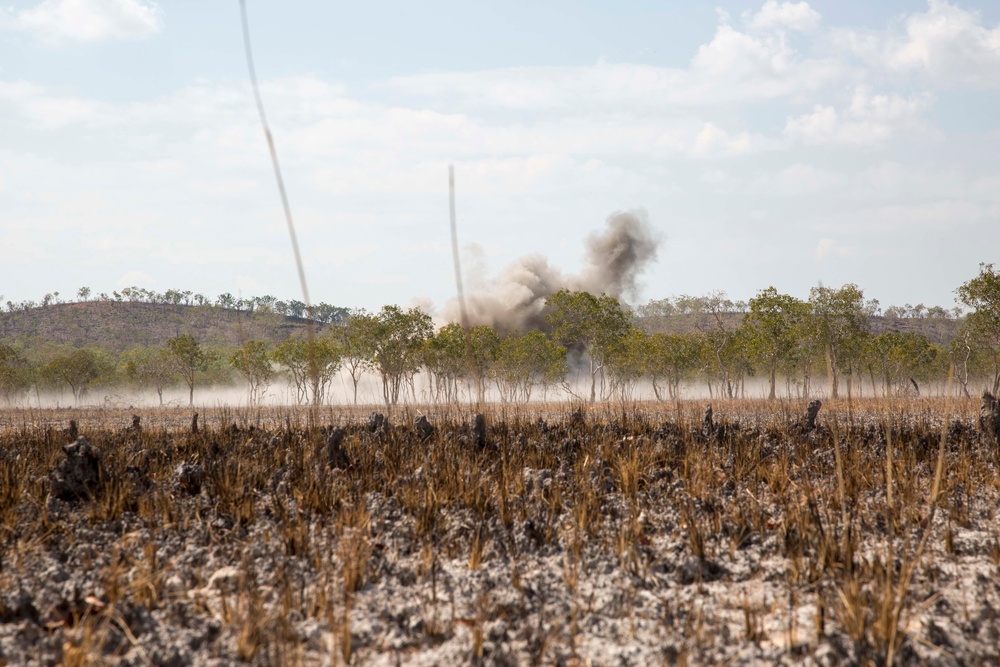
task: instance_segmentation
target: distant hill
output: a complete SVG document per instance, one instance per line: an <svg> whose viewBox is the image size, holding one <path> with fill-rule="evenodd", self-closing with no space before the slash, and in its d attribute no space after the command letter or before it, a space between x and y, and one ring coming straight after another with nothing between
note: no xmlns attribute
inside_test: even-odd
<svg viewBox="0 0 1000 667"><path fill-rule="evenodd" d="M181 334L191 334L204 345L221 348L238 346L247 340L261 340L273 345L293 336L304 336L308 320L263 309L252 311L206 304L194 305L120 301L92 301L53 304L0 313L0 343L22 345L29 349L53 344L77 347L99 347L117 352L136 347L163 346L168 339ZM954 338L960 325L960 320L939 317L907 318L877 316L871 319L871 328L874 334L893 329L922 334L935 344L946 345ZM706 324L704 315L675 314L668 317L650 316L640 318L648 332L691 333ZM737 328L745 314L734 311L723 315L729 327ZM318 333L332 325L314 323Z"/></svg>
<svg viewBox="0 0 1000 667"><path fill-rule="evenodd" d="M215 347L235 347L247 340L261 340L273 344L295 335L305 335L307 319L259 311L252 312L210 305L181 305L140 302L94 301L54 304L0 314L0 343L19 344L29 348L51 343L76 347L99 347L118 352L135 347L162 346L168 339L181 334L191 334L204 345ZM316 324L318 332L328 325Z"/></svg>
<svg viewBox="0 0 1000 667"><path fill-rule="evenodd" d="M940 317L897 317L875 316L870 319L870 330L876 334L892 330L921 334L934 344L947 345L956 336L961 323L959 319ZM645 329L651 333L694 333L701 327L711 326L709 316L702 314L675 314L668 316L647 316L642 319ZM740 325L745 314L741 312L731 312L721 315L727 327L734 329Z"/></svg>

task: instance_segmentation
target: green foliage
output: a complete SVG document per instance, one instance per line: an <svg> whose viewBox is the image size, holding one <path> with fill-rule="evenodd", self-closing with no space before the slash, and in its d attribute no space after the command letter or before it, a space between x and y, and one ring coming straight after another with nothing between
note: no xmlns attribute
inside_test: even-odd
<svg viewBox="0 0 1000 667"><path fill-rule="evenodd" d="M29 361L14 347L6 345L0 345L0 396L4 401L9 403L29 388L34 378L34 371Z"/></svg>
<svg viewBox="0 0 1000 667"><path fill-rule="evenodd" d="M700 366L705 345L701 336L690 334L668 334L658 333L650 336L648 342L647 372L658 400L663 400L667 395L674 399L679 398L679 388L682 381L689 378Z"/></svg>
<svg viewBox="0 0 1000 667"><path fill-rule="evenodd" d="M620 400L624 401L631 400L634 395L634 390L639 380L648 374L649 364L652 354L653 343L644 330L634 326L630 326L626 333L613 344L607 359L608 373L612 394L617 395Z"/></svg>
<svg viewBox="0 0 1000 667"><path fill-rule="evenodd" d="M1000 275L995 271L992 263L988 264L980 264L979 274L959 287L956 291L960 303L974 310L966 317L970 343L982 350L990 357L993 363L993 393L1000 391Z"/></svg>
<svg viewBox="0 0 1000 667"><path fill-rule="evenodd" d="M494 329L488 326L480 325L470 329L468 333L468 349L466 369L466 378L470 383L475 385L477 390L477 398L482 403L485 399L485 391L490 372L495 361L500 342L500 338Z"/></svg>
<svg viewBox="0 0 1000 667"><path fill-rule="evenodd" d="M467 332L459 323L450 323L425 340L422 353L423 364L432 377L432 389L436 397L443 397L447 401L458 400L458 381L463 380L476 389L478 400L484 401L486 385L496 358L500 340L495 330L483 325L471 328Z"/></svg>
<svg viewBox="0 0 1000 667"><path fill-rule="evenodd" d="M341 366L343 355L341 346L336 338L330 337L315 338L311 341L297 338L289 338L277 345L267 361L268 369L271 360L287 369L296 388L297 401L302 405L311 401L314 405L320 405L326 396L330 384ZM264 362L262 358L257 362L262 372Z"/></svg>
<svg viewBox="0 0 1000 667"><path fill-rule="evenodd" d="M745 309L745 304L733 301L726 296L725 292L717 291L702 297L681 296L675 300L675 308L694 317L696 329L700 332L703 343L701 348L703 369L711 392L713 380L719 383L720 389L730 398L734 396L737 381L748 365L746 350L741 348L742 338L737 337L738 326L734 326L734 319L730 316Z"/></svg>
<svg viewBox="0 0 1000 667"><path fill-rule="evenodd" d="M743 320L747 335L745 339L750 357L761 364L767 370L769 379L769 399L773 400L776 396L776 374L780 366L790 364L796 355L801 349L799 343L803 336L810 311L809 304L788 295L780 294L773 286L759 292L749 303L749 311Z"/></svg>
<svg viewBox="0 0 1000 667"><path fill-rule="evenodd" d="M165 348L155 347L137 348L124 352L119 358L119 365L129 383L139 390L152 389L156 391L161 407L163 403L163 390L180 379L175 362L169 350Z"/></svg>
<svg viewBox="0 0 1000 667"><path fill-rule="evenodd" d="M274 370L272 366L266 343L252 340L246 342L229 356L229 362L243 377L247 381L249 394L249 401L251 405L259 404L274 375Z"/></svg>
<svg viewBox="0 0 1000 667"><path fill-rule="evenodd" d="M583 291L571 291L563 289L547 298L545 321L552 329L553 338L565 346L583 348L589 357L591 382L590 401L596 401L596 384L598 373L602 372L613 349L630 330L630 318L616 298L605 295L599 297Z"/></svg>
<svg viewBox="0 0 1000 667"><path fill-rule="evenodd" d="M464 328L458 323L449 323L424 341L423 362L429 374L435 399L449 402L458 401L458 384L463 375L463 370L466 365L466 337Z"/></svg>
<svg viewBox="0 0 1000 667"><path fill-rule="evenodd" d="M197 373L206 369L213 358L200 344L194 337L188 334L183 334L167 340L167 348L174 360L175 367L189 388L189 405L193 405L193 395Z"/></svg>
<svg viewBox="0 0 1000 667"><path fill-rule="evenodd" d="M915 333L906 333L893 330L873 336L867 341L867 364L871 378L873 392L877 391L875 381L876 375L882 380L883 395L889 395L895 386L897 391L909 391L915 381L926 378L938 359L941 353L925 336Z"/></svg>
<svg viewBox="0 0 1000 667"><path fill-rule="evenodd" d="M52 382L58 384L64 383L69 386L73 394L75 402L79 402L92 384L112 367L106 356L92 349L79 349L57 355L46 364L43 370L44 375Z"/></svg>
<svg viewBox="0 0 1000 667"><path fill-rule="evenodd" d="M317 337L316 348L306 351L299 324L289 323L283 316L307 316L304 302L273 297L235 298L230 292L215 299L175 289L162 294L131 286L114 293L92 295L87 287L75 295L86 303L66 304L57 292L46 294L39 302L6 303L6 313L0 314L0 399L11 400L35 382L70 386L77 401L90 388L122 380L139 390L154 388L162 400L163 388L183 379L193 404L194 384L232 381L238 372L251 384L251 395L257 400L269 379L270 363L283 365L295 384L299 402L321 401L334 374L341 368L350 374L357 404L358 383L364 372L376 372L387 404L397 401L407 385L417 399L416 372L426 369L434 400L458 400L463 383L484 400L488 381L494 383L504 401L527 401L535 388L566 382L567 350L590 365L590 399L632 396L641 379L650 379L656 398L679 397L681 383L700 378L721 396L742 395L746 378L767 374L771 398L775 398L778 375L787 378L789 395L793 382L808 396L810 377L823 374L824 363L834 397L845 375L851 379L847 389L861 390L870 380L873 391L910 391L910 378L918 382L942 379L951 364L962 391L968 395L970 382L989 375L995 391L1000 390L1000 277L991 264L982 264L978 276L956 289L959 300L973 311L962 321L948 319L961 311L920 305L885 310L894 322L873 319L879 304L866 298L856 285L813 289L807 303L769 287L747 303L731 300L722 292L652 301L638 309L637 331L630 311L614 298L564 290L547 298L547 332L513 333L501 339L491 327L443 326L435 335L428 316L391 305L374 314L323 305L312 307L311 317L334 324ZM80 357L70 360L69 343L75 349L90 343L99 363L96 372ZM882 330L887 323L925 336L889 332L871 336L869 326ZM117 372L103 344L121 353ZM237 339L258 341L253 349L235 346ZM291 342L275 345L289 336L289 327L299 327ZM182 334L168 340L169 333L198 332L198 339Z"/></svg>
<svg viewBox="0 0 1000 667"><path fill-rule="evenodd" d="M847 284L838 289L823 287L815 287L810 290L809 302L812 308L809 329L812 336L823 349L825 353L830 384L830 396L837 399L839 386L838 377L841 372L850 375L861 365L866 347L870 318L878 310L878 302L874 300L866 301L862 290L854 284Z"/></svg>
<svg viewBox="0 0 1000 667"><path fill-rule="evenodd" d="M497 345L496 356L491 372L503 402L528 402L536 386L546 388L565 381L567 372L566 359L567 349L547 338L541 331L531 331L521 334L516 331L512 331Z"/></svg>
<svg viewBox="0 0 1000 667"><path fill-rule="evenodd" d="M367 360L372 358L374 354L371 344L374 335L372 331L376 324L376 319L362 309L349 312L346 322L334 328L332 334L340 350L343 365L351 377L353 389L353 402L357 405L357 392L358 384L363 373L368 366Z"/></svg>
<svg viewBox="0 0 1000 667"><path fill-rule="evenodd" d="M405 311L397 306L383 306L380 312L366 323L362 330L365 335L365 347L369 355L367 362L381 377L383 388L383 397L387 405L397 403L404 382L409 382L421 367L424 341L434 333L430 316L415 307Z"/></svg>

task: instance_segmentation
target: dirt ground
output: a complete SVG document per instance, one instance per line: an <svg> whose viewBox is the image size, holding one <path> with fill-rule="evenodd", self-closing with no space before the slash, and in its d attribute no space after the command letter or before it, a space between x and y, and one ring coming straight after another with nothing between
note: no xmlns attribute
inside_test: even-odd
<svg viewBox="0 0 1000 667"><path fill-rule="evenodd" d="M0 665L297 665L375 665L1000 664L1000 448L978 421L978 401L910 400L824 404L814 429L804 426L805 403L717 402L708 421L702 403L583 406L560 404L522 408L443 406L386 411L382 422L365 409L202 409L195 434L190 410L144 410L136 428L130 411L0 411Z"/></svg>

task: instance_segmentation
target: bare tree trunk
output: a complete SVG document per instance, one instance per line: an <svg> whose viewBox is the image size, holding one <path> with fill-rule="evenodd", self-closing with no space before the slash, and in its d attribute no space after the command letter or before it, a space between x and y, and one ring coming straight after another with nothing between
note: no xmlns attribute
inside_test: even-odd
<svg viewBox="0 0 1000 667"><path fill-rule="evenodd" d="M590 362L591 366L591 375L592 381L590 395L590 402L595 404L596 400L596 374L597 370L593 359L592 357Z"/></svg>
<svg viewBox="0 0 1000 667"><path fill-rule="evenodd" d="M826 359L829 378L830 396L833 399L838 398L838 376L833 357L833 351L830 345L827 345L825 349L826 353Z"/></svg>

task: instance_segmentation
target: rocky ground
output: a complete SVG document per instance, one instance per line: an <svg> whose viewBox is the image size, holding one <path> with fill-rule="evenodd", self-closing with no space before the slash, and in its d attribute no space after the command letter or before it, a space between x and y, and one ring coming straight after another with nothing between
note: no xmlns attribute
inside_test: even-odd
<svg viewBox="0 0 1000 667"><path fill-rule="evenodd" d="M133 423L129 415L76 415L74 421L9 419L0 441L0 665L461 664L659 665L664 664L1000 664L1000 450L972 404L872 402L863 406L826 406L810 429L803 405L726 404L707 420L700 405L673 406L663 414L654 406L538 414L396 413L382 420L346 413L209 416L193 434L188 412Z"/></svg>

